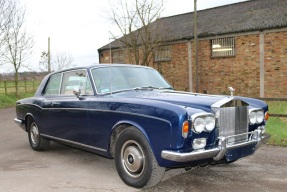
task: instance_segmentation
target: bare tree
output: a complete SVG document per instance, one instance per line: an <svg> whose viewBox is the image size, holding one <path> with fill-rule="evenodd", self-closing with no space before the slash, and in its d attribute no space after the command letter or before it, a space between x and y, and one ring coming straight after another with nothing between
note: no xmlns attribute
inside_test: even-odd
<svg viewBox="0 0 287 192"><path fill-rule="evenodd" d="M24 25L26 13L26 9L17 2L16 1L10 0L13 7L11 14L11 19L9 23L3 27L3 42L0 51L0 55L2 63L13 66L14 72L14 76L16 91L17 96L19 92L18 84L19 72L20 67L25 67L25 62L31 54L33 43L32 35L31 37L26 31Z"/></svg>
<svg viewBox="0 0 287 192"><path fill-rule="evenodd" d="M48 71L49 73L48 66L48 53L44 51L42 51L41 56L41 58L39 62L39 67L41 71L46 71L44 72Z"/></svg>
<svg viewBox="0 0 287 192"><path fill-rule="evenodd" d="M71 54L69 54L66 52L61 52L57 54L56 53L55 57L52 57L53 66L54 70L59 70L67 68L73 66L72 61L73 63L73 58Z"/></svg>
<svg viewBox="0 0 287 192"><path fill-rule="evenodd" d="M2 46L4 41L4 32L6 27L10 24L13 11L14 7L14 3L12 1L8 0L0 0L0 50ZM1 62L0 64L1 66Z"/></svg>
<svg viewBox="0 0 287 192"><path fill-rule="evenodd" d="M55 55L51 54L51 65L52 71L55 71L67 68L73 66L73 56L70 54L66 52L60 52L56 54ZM41 54L41 59L39 63L39 66L42 71L48 71L48 53L47 53L43 51Z"/></svg>
<svg viewBox="0 0 287 192"><path fill-rule="evenodd" d="M160 27L158 24L157 20L162 12L165 0L137 0L133 1L125 0L118 0L113 5L110 1L111 10L111 14L110 18L117 27L121 36L123 36L117 40L120 42L122 48L128 56L129 62L138 64L143 65L148 65L152 56L153 50L157 47L164 36L164 34L159 32ZM115 34L111 33L115 39L117 39Z"/></svg>

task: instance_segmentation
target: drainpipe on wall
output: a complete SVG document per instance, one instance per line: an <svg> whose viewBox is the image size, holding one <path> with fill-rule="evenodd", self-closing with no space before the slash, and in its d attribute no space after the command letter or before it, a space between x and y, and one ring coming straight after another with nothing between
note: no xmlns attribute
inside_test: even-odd
<svg viewBox="0 0 287 192"><path fill-rule="evenodd" d="M198 94L199 90L198 73L199 69L197 68L199 68L198 63L198 43L197 26L197 0L194 0L194 35L195 51L195 57L196 73L196 91Z"/></svg>
<svg viewBox="0 0 287 192"><path fill-rule="evenodd" d="M264 33L262 32L261 31L259 35L260 43L260 97L263 98L264 98Z"/></svg>
<svg viewBox="0 0 287 192"><path fill-rule="evenodd" d="M189 81L188 79L189 87L189 91L192 92L192 46L191 42L189 42L187 43L188 47L188 73Z"/></svg>

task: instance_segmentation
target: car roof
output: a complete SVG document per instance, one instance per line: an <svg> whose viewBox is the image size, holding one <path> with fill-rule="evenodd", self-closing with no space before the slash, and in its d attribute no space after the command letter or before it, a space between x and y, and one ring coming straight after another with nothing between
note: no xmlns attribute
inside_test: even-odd
<svg viewBox="0 0 287 192"><path fill-rule="evenodd" d="M72 67L57 71L50 73L49 75L60 72L70 71L71 70L84 69L88 69L88 70L93 68L102 67L112 67L116 66L119 67L117 66L126 67L133 67L148 68L152 69L151 67L139 65L133 64L118 64L112 63L114 64L107 63L103 64L99 64L95 63L97 64L84 65L80 66Z"/></svg>

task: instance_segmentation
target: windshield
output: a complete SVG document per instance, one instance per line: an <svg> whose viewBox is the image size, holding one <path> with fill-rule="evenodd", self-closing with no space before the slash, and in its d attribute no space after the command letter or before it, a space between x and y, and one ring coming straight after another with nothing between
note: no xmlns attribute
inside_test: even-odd
<svg viewBox="0 0 287 192"><path fill-rule="evenodd" d="M92 69L92 74L96 89L98 93L107 93L120 91L127 90L145 88L170 89L171 87L165 80L156 70L149 68L140 67L112 66L112 67L109 66L105 67L96 68Z"/></svg>

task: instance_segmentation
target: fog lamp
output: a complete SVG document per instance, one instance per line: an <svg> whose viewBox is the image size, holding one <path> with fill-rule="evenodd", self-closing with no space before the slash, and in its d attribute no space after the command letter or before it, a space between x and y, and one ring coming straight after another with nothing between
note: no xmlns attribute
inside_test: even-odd
<svg viewBox="0 0 287 192"><path fill-rule="evenodd" d="M204 148L206 145L206 138L197 138L199 139L194 139L193 142L192 146L194 150L203 149L204 149Z"/></svg>

